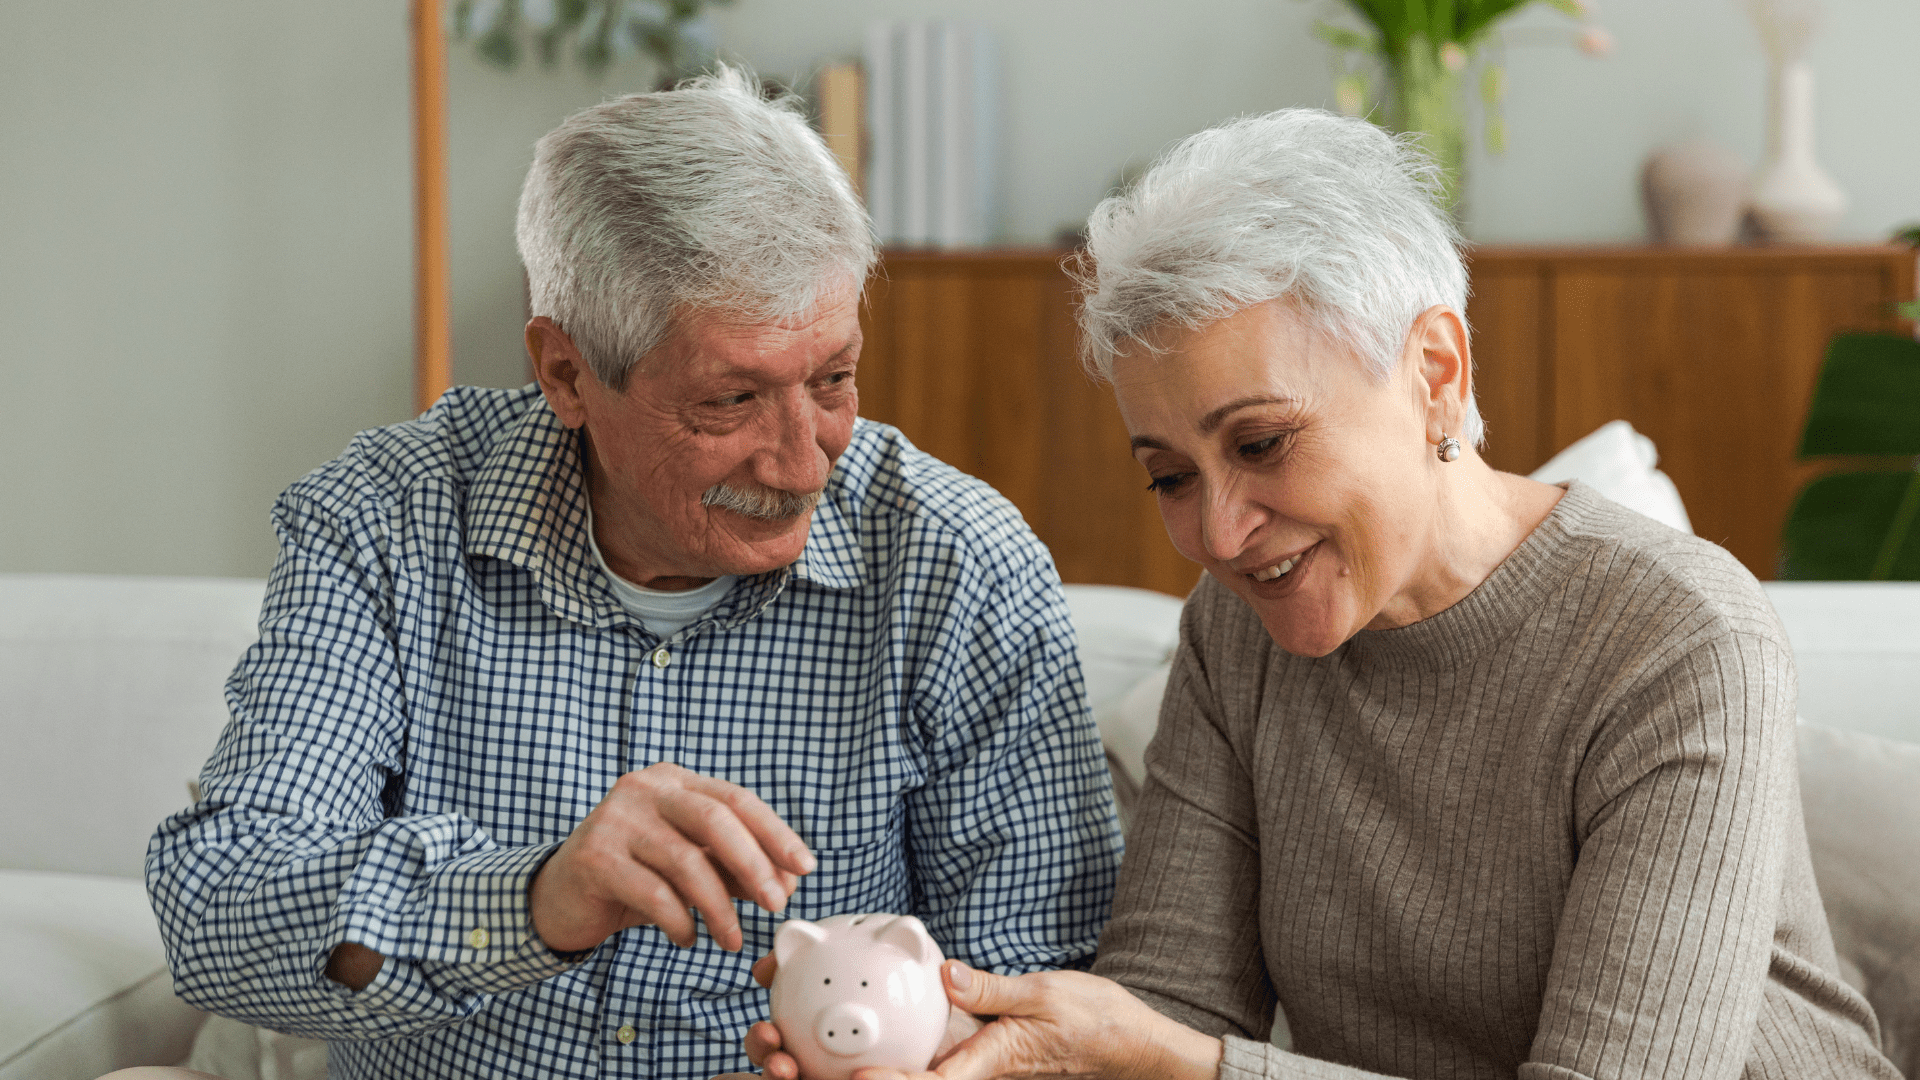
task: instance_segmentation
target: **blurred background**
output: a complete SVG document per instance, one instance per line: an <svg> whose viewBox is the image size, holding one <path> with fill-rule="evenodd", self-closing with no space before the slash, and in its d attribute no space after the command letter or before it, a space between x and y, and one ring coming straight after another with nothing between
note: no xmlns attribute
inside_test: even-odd
<svg viewBox="0 0 1920 1080"><path fill-rule="evenodd" d="M0 6L0 387L0 570L263 576L274 554L267 513L279 489L338 453L354 432L412 415L414 259L409 39L406 6L396 0L78 0L60 4L14 0ZM706 45L808 95L827 66L861 59L877 20L964 17L994 42L997 122L987 251L1054 246L1117 181L1179 137L1233 115L1292 105L1341 106L1342 77L1366 67L1324 28L1368 29L1344 4L1301 0L976 0L966 4L928 0L741 0L708 9L696 31ZM1645 245L1641 170L1653 150L1706 139L1755 170L1767 142L1768 55L1748 11L1736 0L1598 0L1578 17L1535 3L1502 22L1497 52L1471 56L1461 207L1463 231L1478 245ZM549 67L530 55L508 68L482 57L479 24L447 44L447 166L454 381L501 386L525 382L523 284L512 240L513 209L534 140L570 112L613 95L654 88L663 71L643 50L628 47L597 72L567 56ZM1920 5L1910 0L1831 0L1808 40L1816 159L1847 198L1825 241L1877 245L1920 214ZM1497 111L1480 104L1489 55L1501 70ZM1487 116L1503 124L1504 153L1488 153ZM1529 435L1530 468L1560 447ZM1797 418L1768 436L1791 444Z"/></svg>

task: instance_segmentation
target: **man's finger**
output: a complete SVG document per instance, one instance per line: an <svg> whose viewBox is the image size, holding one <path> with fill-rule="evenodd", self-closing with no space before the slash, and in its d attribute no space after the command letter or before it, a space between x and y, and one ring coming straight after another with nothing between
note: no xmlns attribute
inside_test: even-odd
<svg viewBox="0 0 1920 1080"><path fill-rule="evenodd" d="M744 1047L751 1063L756 1066L765 1067L768 1057L782 1046L778 1028L765 1020L751 1025L744 1041Z"/></svg>
<svg viewBox="0 0 1920 1080"><path fill-rule="evenodd" d="M614 860L614 865L606 871L605 886L614 899L632 911L639 912L643 919L633 925L653 924L678 946L689 947L697 941L697 932L687 902L671 883L641 862L636 860Z"/></svg>
<svg viewBox="0 0 1920 1080"><path fill-rule="evenodd" d="M705 852L711 865L725 869L736 884L744 888L743 897L773 913L784 909L787 897L770 856L730 802L698 790L684 790L662 800L659 809L665 822Z"/></svg>
<svg viewBox="0 0 1920 1080"><path fill-rule="evenodd" d="M663 879L677 896L700 912L715 943L732 952L742 948L743 938L737 915L725 885L704 851L676 833L635 839L631 848L633 857ZM691 945L693 941L674 938L676 944Z"/></svg>
<svg viewBox="0 0 1920 1080"><path fill-rule="evenodd" d="M799 836L759 797L745 788L709 777L697 777L694 786L703 793L727 803L739 819L756 837L759 847L784 869L799 875L811 874L817 863Z"/></svg>
<svg viewBox="0 0 1920 1080"><path fill-rule="evenodd" d="M752 976L761 987L770 989L778 964L775 954L769 953L755 962L751 970Z"/></svg>

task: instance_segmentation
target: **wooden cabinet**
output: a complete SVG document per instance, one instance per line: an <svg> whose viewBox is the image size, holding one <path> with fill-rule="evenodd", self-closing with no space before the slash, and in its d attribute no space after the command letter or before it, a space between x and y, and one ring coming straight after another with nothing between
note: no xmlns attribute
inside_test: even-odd
<svg viewBox="0 0 1920 1080"><path fill-rule="evenodd" d="M1015 504L1051 551L1064 581L1131 585L1184 595L1198 579L1198 568L1172 549L1111 396L1078 366L1071 285L1060 264L1064 251L1043 249L957 254L889 252L879 273L870 281L863 323L865 338L859 376L861 415L899 426L920 448L992 484Z"/></svg>
<svg viewBox="0 0 1920 1080"><path fill-rule="evenodd" d="M1898 330L1895 303L1915 296L1915 253L1909 248L1876 246L1849 248L1743 248L1696 250L1651 248L1480 249L1472 255L1470 310L1481 406L1490 430L1486 457L1497 468L1525 473L1609 419L1624 418L1654 441L1700 535L1725 545L1758 577L1772 578L1781 528L1798 488L1821 466L1797 463L1794 453L1826 343L1838 331L1859 329Z"/></svg>
<svg viewBox="0 0 1920 1080"><path fill-rule="evenodd" d="M1781 523L1793 495L1811 472L1792 459L1806 405L1827 338L1843 329L1896 329L1893 303L1914 297L1915 259L1912 249L1877 246L1827 249L1480 248L1472 255L1470 300L1479 398L1489 425L1488 459L1497 467L1525 473L1605 421L1623 417L1654 439L1701 535L1725 544L1760 577L1770 577ZM890 252L869 288L860 383L862 415L897 425L920 447L994 485L1021 509L1069 582L1127 584L1184 594L1199 571L1171 549L1110 396L1077 365L1071 286L1060 264L1063 251L1044 249L953 253Z"/></svg>

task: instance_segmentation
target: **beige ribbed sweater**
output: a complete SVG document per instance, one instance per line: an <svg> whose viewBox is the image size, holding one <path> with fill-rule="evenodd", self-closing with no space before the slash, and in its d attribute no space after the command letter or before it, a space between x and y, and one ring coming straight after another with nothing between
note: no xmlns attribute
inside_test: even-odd
<svg viewBox="0 0 1920 1080"><path fill-rule="evenodd" d="M1407 1078L1898 1077L1877 1049L1877 1028L1867 1003L1841 981L1811 870L1795 777L1795 673L1783 632L1756 581L1722 549L1629 512L1575 482L1543 524L1467 598L1433 618L1394 631L1362 632L1324 659L1295 658L1279 650L1244 603L1208 577L1190 599L1109 926L1096 967L1175 1019L1227 1039L1222 1078ZM1297 1053L1264 1044L1278 997Z"/></svg>

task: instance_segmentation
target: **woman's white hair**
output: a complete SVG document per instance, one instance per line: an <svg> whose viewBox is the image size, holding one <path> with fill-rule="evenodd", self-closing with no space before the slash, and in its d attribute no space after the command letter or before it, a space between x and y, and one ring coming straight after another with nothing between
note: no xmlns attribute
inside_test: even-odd
<svg viewBox="0 0 1920 1080"><path fill-rule="evenodd" d="M1090 270L1081 272L1083 357L1093 374L1110 382L1114 358L1137 349L1160 352L1148 332L1163 324L1193 329L1264 301L1286 298L1318 332L1353 349L1376 379L1393 373L1414 319L1432 305L1446 305L1465 319L1467 284L1458 231L1437 204L1439 169L1407 136L1393 137L1369 122L1313 109L1285 109L1229 122L1188 137L1162 156L1130 190L1101 201L1088 222ZM1459 435L1465 442L1483 443L1484 423L1471 399Z"/></svg>
<svg viewBox="0 0 1920 1080"><path fill-rule="evenodd" d="M747 322L770 322L802 315L833 289L860 290L876 256L871 227L844 171L805 120L800 102L789 94L769 102L751 72L722 64L713 73L689 80L670 91L625 96L576 113L538 142L519 205L515 238L529 279L532 315L549 317L566 332L601 382L620 390L632 366L673 332L675 318L691 311L713 311Z"/></svg>

